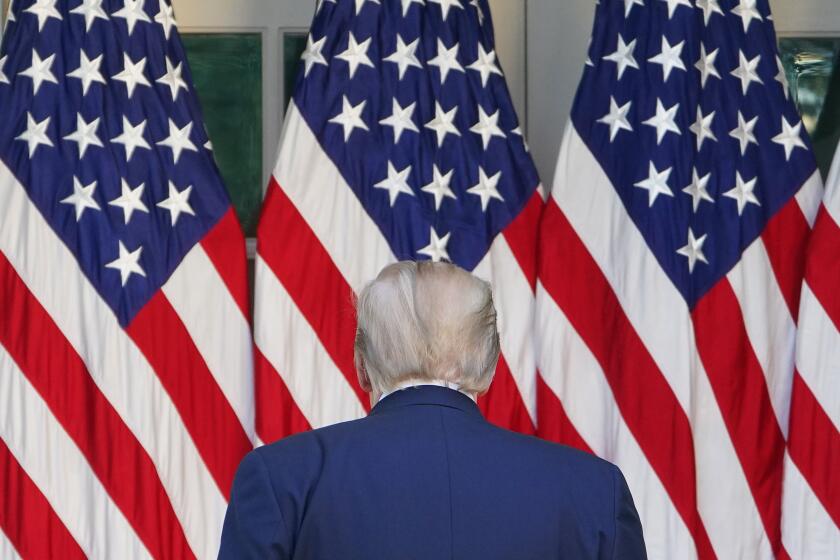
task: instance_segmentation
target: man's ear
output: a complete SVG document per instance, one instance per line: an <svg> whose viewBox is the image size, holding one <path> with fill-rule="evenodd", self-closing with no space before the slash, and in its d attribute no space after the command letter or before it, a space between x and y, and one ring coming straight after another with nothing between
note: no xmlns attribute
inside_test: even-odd
<svg viewBox="0 0 840 560"><path fill-rule="evenodd" d="M357 367L357 373L358 379L360 386L365 392L370 393L372 392L372 385L364 364L363 360L358 360Z"/></svg>

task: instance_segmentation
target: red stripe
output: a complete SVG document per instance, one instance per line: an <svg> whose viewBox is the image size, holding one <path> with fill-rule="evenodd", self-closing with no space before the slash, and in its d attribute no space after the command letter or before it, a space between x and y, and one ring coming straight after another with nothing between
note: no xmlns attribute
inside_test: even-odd
<svg viewBox="0 0 840 560"><path fill-rule="evenodd" d="M792 198L767 224L761 236L769 258L776 279L795 323L798 318L801 284L805 267L806 252L805 248L811 229L796 199Z"/></svg>
<svg viewBox="0 0 840 560"><path fill-rule="evenodd" d="M806 278L809 287L836 328L840 331L840 290L838 290L838 280L840 280L840 227L833 219L824 206L821 206L815 224L815 229L810 241Z"/></svg>
<svg viewBox="0 0 840 560"><path fill-rule="evenodd" d="M780 523L781 515L781 495L783 479L784 437L778 425L762 369L750 343L737 298L728 280L722 279L699 301L692 314L698 351L732 442L746 478L773 550L776 555L783 554Z"/></svg>
<svg viewBox="0 0 840 560"><path fill-rule="evenodd" d="M216 382L178 315L160 290L135 317L126 330L149 362L172 400L208 469L224 496L228 497L236 469L243 456L252 449L252 445L233 409Z"/></svg>
<svg viewBox="0 0 840 560"><path fill-rule="evenodd" d="M370 411L369 396L360 387L354 365L353 352L356 323L352 290L314 233L273 177L264 204L258 228L258 253L283 285L320 340L323 346L356 394L365 410Z"/></svg>
<svg viewBox="0 0 840 560"><path fill-rule="evenodd" d="M792 459L835 524L840 528L840 485L837 481L837 469L840 464L840 434L801 376L797 372L794 378L791 405L791 417L788 447Z"/></svg>
<svg viewBox="0 0 840 560"><path fill-rule="evenodd" d="M550 202L546 207L542 220L540 280L597 359L611 388L620 412L692 535L700 558L714 558L715 554L697 509L695 465L692 434L690 424L676 397L628 319L604 275L556 203Z"/></svg>
<svg viewBox="0 0 840 560"><path fill-rule="evenodd" d="M26 473L9 450L4 441L0 438L0 486L3 490L3 495L0 501L0 527L23 559L32 558L36 559L59 558L69 560L86 558L84 553L55 513L46 499Z"/></svg>
<svg viewBox="0 0 840 560"><path fill-rule="evenodd" d="M248 293L248 282L246 266L247 259L245 242L235 210L231 207L213 228L201 239L201 246L205 251L246 319L250 320Z"/></svg>
<svg viewBox="0 0 840 560"><path fill-rule="evenodd" d="M488 391L478 399L478 404L488 421L501 427L522 433L533 435L536 431L535 427L504 357L500 355L494 378Z"/></svg>
<svg viewBox="0 0 840 560"><path fill-rule="evenodd" d="M537 375L537 384L538 436L547 440L571 446L589 453L594 453L579 433L565 412L562 403L544 381L541 376Z"/></svg>
<svg viewBox="0 0 840 560"><path fill-rule="evenodd" d="M0 341L47 404L51 411L86 458L92 469L148 550L157 558L190 558L194 557L150 458L90 377L83 362L44 309L26 287L4 256L0 252L0 292L6 296L6 303L0 309Z"/></svg>
<svg viewBox="0 0 840 560"><path fill-rule="evenodd" d="M522 271L525 275L533 292L535 292L537 276L537 243L540 219L544 206L544 202L539 192L535 191L531 198L524 208L506 228L503 233Z"/></svg>
<svg viewBox="0 0 840 560"><path fill-rule="evenodd" d="M255 362L256 431L261 440L266 443L272 442L284 437L300 432L310 430L311 426L294 401L292 396L279 374L259 350L255 348L254 352Z"/></svg>

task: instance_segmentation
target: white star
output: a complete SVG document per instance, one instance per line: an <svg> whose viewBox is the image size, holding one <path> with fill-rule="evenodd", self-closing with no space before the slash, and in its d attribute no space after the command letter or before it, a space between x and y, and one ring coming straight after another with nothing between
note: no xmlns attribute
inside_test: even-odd
<svg viewBox="0 0 840 560"><path fill-rule="evenodd" d="M10 83L7 76L5 74L3 70L4 67L7 60L8 56L2 56L4 57L0 57L0 84L5 83L5 84L9 84Z"/></svg>
<svg viewBox="0 0 840 560"><path fill-rule="evenodd" d="M497 189L497 186L501 176L501 171L488 178L483 168L479 165L479 180L477 184L467 190L468 193L478 196L481 202L482 211L486 211L488 205L491 199L495 199L504 202L504 199Z"/></svg>
<svg viewBox="0 0 840 560"><path fill-rule="evenodd" d="M627 116L633 101L629 101L620 108L616 102L615 98L611 96L609 113L596 121L610 126L610 142L614 140L620 130L632 131L633 129L628 120Z"/></svg>
<svg viewBox="0 0 840 560"><path fill-rule="evenodd" d="M103 60L103 55L100 55L91 61L83 50L80 53L80 64L77 69L67 74L68 77L80 79L82 84L83 96L88 92L90 85L94 82L105 84L106 82L104 77L100 71L100 67Z"/></svg>
<svg viewBox="0 0 840 560"><path fill-rule="evenodd" d="M448 112L444 112L439 102L435 101L435 118L428 122L424 126L435 131L437 136L437 143L440 148L447 134L453 134L457 136L461 135L457 128L453 123L458 108L457 105L452 108Z"/></svg>
<svg viewBox="0 0 840 560"><path fill-rule="evenodd" d="M692 6L689 0L660 0L667 3L668 7L669 20L673 17L674 13L679 6L685 6L691 8Z"/></svg>
<svg viewBox="0 0 840 560"><path fill-rule="evenodd" d="M124 7L116 12L112 13L113 17L122 18L126 20L129 38L130 37L137 22L140 21L151 23L151 20L144 10L143 5L144 0L124 0Z"/></svg>
<svg viewBox="0 0 840 560"><path fill-rule="evenodd" d="M174 227L177 223L179 216L183 213L194 216L195 214L188 201L193 186L188 186L179 192L173 182L169 180L168 185L168 198L158 203L156 206L164 209L170 212L171 224Z"/></svg>
<svg viewBox="0 0 840 560"><path fill-rule="evenodd" d="M36 96L42 84L46 82L57 84L58 82L55 76L51 71L51 67L55 58L55 53L42 60L36 50L33 48L31 66L25 70L21 71L19 75L31 78L33 82L34 93Z"/></svg>
<svg viewBox="0 0 840 560"><path fill-rule="evenodd" d="M307 46L301 57L304 63L305 70L304 74L306 78L315 64L329 66L322 52L327 37L325 36L314 42L311 33L307 38Z"/></svg>
<svg viewBox="0 0 840 560"><path fill-rule="evenodd" d="M495 61L496 55L495 51L491 49L489 53L484 50L483 46L479 42L478 49L478 56L475 62L474 62L466 67L479 72L481 77L482 86L485 86L491 74L496 74L501 76L502 74Z"/></svg>
<svg viewBox="0 0 840 560"><path fill-rule="evenodd" d="M132 274L137 274L144 277L147 276L138 262L142 253L142 246L138 246L136 250L129 252L124 245L122 241L119 241L119 257L113 261L104 265L108 268L114 269L120 271L121 281L123 288Z"/></svg>
<svg viewBox="0 0 840 560"><path fill-rule="evenodd" d="M689 227L687 242L687 244L681 248L677 250L677 253L688 258L689 273L692 273L695 266L698 261L708 264L708 262L703 252L702 248L707 238L707 234L702 235L699 239L694 236L693 231Z"/></svg>
<svg viewBox="0 0 840 560"><path fill-rule="evenodd" d="M798 121L795 126L791 126L787 121L783 115L781 121L782 131L772 139L773 142L781 145L785 148L786 161L790 159L791 154L796 147L806 149L806 146L801 137L802 120Z"/></svg>
<svg viewBox="0 0 840 560"><path fill-rule="evenodd" d="M416 39L412 42L406 45L401 36L397 34L397 42L395 51L391 54L382 60L397 64L399 79L402 79L409 66L423 68L415 53L420 39Z"/></svg>
<svg viewBox="0 0 840 560"><path fill-rule="evenodd" d="M442 13L442 19L445 21L448 15L450 8L454 7L459 9L463 9L463 7L459 0L429 0L429 2L435 3L440 5Z"/></svg>
<svg viewBox="0 0 840 560"><path fill-rule="evenodd" d="M672 70L675 68L685 71L685 66L681 58L681 54L686 41L681 41L677 44L673 46L669 44L668 40L663 36L661 40L661 50L660 54L650 58L649 62L662 65L663 74L663 81L667 81Z"/></svg>
<svg viewBox="0 0 840 560"><path fill-rule="evenodd" d="M480 5L478 0L470 0L470 5L475 8L479 24L479 26L482 26L484 22L484 15L483 10Z"/></svg>
<svg viewBox="0 0 840 560"><path fill-rule="evenodd" d="M779 82L783 89L786 100L789 96L789 84L787 78L786 72L781 60L777 55L776 59L778 71L774 79Z"/></svg>
<svg viewBox="0 0 840 560"><path fill-rule="evenodd" d="M737 202L738 215L741 216L745 207L750 203L760 206L760 203L754 192L757 180L757 177L747 182L742 179L740 172L736 172L736 186L730 190L723 193L723 196L733 199Z"/></svg>
<svg viewBox="0 0 840 560"><path fill-rule="evenodd" d="M127 117L123 116L123 133L112 139L111 143L122 144L126 152L126 160L130 161L134 151L138 147L150 150L150 146L143 136L147 122L143 120L136 126L132 126Z"/></svg>
<svg viewBox="0 0 840 560"><path fill-rule="evenodd" d="M75 214L77 222L79 222L86 208L99 211L100 207L93 197L97 184L96 180L84 187L78 178L73 177L73 193L60 201L60 203L74 205L75 209Z"/></svg>
<svg viewBox="0 0 840 560"><path fill-rule="evenodd" d="M692 172L692 182L681 191L692 197L692 201L693 211L696 212L700 204L703 200L713 203L714 201L707 189L707 185L711 177L711 173L707 173L704 177L700 177L695 167Z"/></svg>
<svg viewBox="0 0 840 560"><path fill-rule="evenodd" d="M639 69L639 66L633 55L636 44L636 39L633 39L629 44L625 44L623 38L619 33L616 51L603 57L604 60L615 62L617 65L617 75L619 80L627 68Z"/></svg>
<svg viewBox="0 0 840 560"><path fill-rule="evenodd" d="M399 195L403 193L414 197L414 193L408 183L408 178L411 172L410 164L398 172L389 160L388 165L387 177L374 185L374 187L388 191L389 196L390 206L393 207Z"/></svg>
<svg viewBox="0 0 840 560"><path fill-rule="evenodd" d="M718 0L696 0L696 7L702 10L704 14L704 24L708 25L711 16L715 13L719 14L723 16L724 14L722 10L719 5Z"/></svg>
<svg viewBox="0 0 840 560"><path fill-rule="evenodd" d="M355 0L355 6L356 14L360 13L365 3L369 1L376 4L380 4L380 0Z"/></svg>
<svg viewBox="0 0 840 560"><path fill-rule="evenodd" d="M96 133L100 121L99 117L95 119L88 124L79 112L77 115L77 127L76 131L64 137L64 139L78 143L79 155L79 159L83 158L86 151L89 146L93 146L104 147Z"/></svg>
<svg viewBox="0 0 840 560"><path fill-rule="evenodd" d="M660 99L657 99L657 106L655 115L644 121L643 124L656 128L657 138L657 145L659 145L664 137L669 131L681 136L681 131L675 122L676 114L679 108L679 103L674 104L673 106L666 110Z"/></svg>
<svg viewBox="0 0 840 560"><path fill-rule="evenodd" d="M35 121L31 113L27 113L27 129L23 133L16 137L16 140L27 142L28 145L29 157L32 158L39 145L45 145L53 148L53 144L48 135L47 131L51 117L47 117L43 120L39 122Z"/></svg>
<svg viewBox="0 0 840 560"><path fill-rule="evenodd" d="M402 0L403 16L404 17L406 16L413 3L417 3L423 5L425 2L425 0Z"/></svg>
<svg viewBox="0 0 840 560"><path fill-rule="evenodd" d="M374 66L367 54L371 41L371 36L360 43L357 42L351 30L349 34L348 45L347 49L334 57L346 61L349 66L349 78L353 77L359 65L374 67Z"/></svg>
<svg viewBox="0 0 840 560"><path fill-rule="evenodd" d="M756 69L761 59L761 55L757 55L752 59L748 61L743 52L744 51L739 51L739 66L730 72L730 73L741 81L743 94L746 95L750 85L753 82L764 83L757 74Z"/></svg>
<svg viewBox="0 0 840 560"><path fill-rule="evenodd" d="M167 4L166 0L159 0L159 11L154 18L154 21L158 23L163 27L165 38L168 40L173 27L177 27L177 22L174 17L172 5Z"/></svg>
<svg viewBox="0 0 840 560"><path fill-rule="evenodd" d="M703 145L704 140L708 138L714 141L718 141L712 129L712 123L715 115L715 111L712 111L709 115L704 116L700 107L698 105L696 120L689 128L696 136L697 151L699 152Z"/></svg>
<svg viewBox="0 0 840 560"><path fill-rule="evenodd" d="M360 103L354 106L350 103L347 97L343 95L342 106L342 111L330 119L329 122L341 125L343 128L345 142L348 141L354 129L357 128L367 131L369 130L361 116L366 104L366 100L361 101Z"/></svg>
<svg viewBox="0 0 840 560"><path fill-rule="evenodd" d="M156 80L156 82L169 87L172 95L173 101L177 101L178 96L181 88L188 90L187 84L182 78L182 62L178 63L177 67L173 67L168 55L165 60L167 69L165 74Z"/></svg>
<svg viewBox="0 0 840 560"><path fill-rule="evenodd" d="M122 209L124 214L124 222L126 225L129 223L134 211L139 211L148 213L148 209L142 200L145 184L142 183L132 190L124 178L121 182L121 195L108 203L109 205L118 207Z"/></svg>
<svg viewBox="0 0 840 560"><path fill-rule="evenodd" d="M500 111L498 110L492 115L487 115L480 105L478 108L478 122L470 128L470 131L475 133L481 136L484 150L486 150L489 143L493 137L505 138L505 134L498 126L498 122Z"/></svg>
<svg viewBox="0 0 840 560"><path fill-rule="evenodd" d="M436 212L439 208L445 196L453 199L457 199L455 193L450 189L450 183L455 169L449 170L446 174L442 174L436 164L433 164L433 180L429 183L421 188L422 191L432 194L434 197Z"/></svg>
<svg viewBox="0 0 840 560"><path fill-rule="evenodd" d="M60 13L56 7L57 0L37 0L29 7L23 11L37 16L38 22L38 30L41 31L49 18L54 18L59 20L63 19Z"/></svg>
<svg viewBox="0 0 840 560"><path fill-rule="evenodd" d="M439 262L442 260L450 260L450 257L447 251L447 245L452 232L448 233L441 238L437 234L433 227L430 230L430 243L425 247L417 251L418 254L427 256L434 262Z"/></svg>
<svg viewBox="0 0 840 560"><path fill-rule="evenodd" d="M748 122L747 123L739 110L738 113L738 127L732 130L729 135L739 141L741 152L743 156L750 143L758 145L755 135L752 133L758 120L758 116L755 117Z"/></svg>
<svg viewBox="0 0 840 560"><path fill-rule="evenodd" d="M701 56L694 66L701 72L701 87L705 87L706 82L709 76L713 76L719 79L722 79L715 66L715 62L716 58L719 53L719 49L716 49L710 53L706 53L705 45L701 43Z"/></svg>
<svg viewBox="0 0 840 560"><path fill-rule="evenodd" d="M447 76L450 70L455 70L464 73L464 69L458 61L457 58L459 47L457 41L452 48L447 49L441 39L437 39L437 55L428 61L428 66L437 66L440 72L441 84L445 82Z"/></svg>
<svg viewBox="0 0 840 560"><path fill-rule="evenodd" d="M652 160L649 164L649 174L648 178L638 182L633 185L639 188L647 190L649 205L650 208L660 194L673 197L673 193L667 183L674 168L670 167L661 172L657 170Z"/></svg>
<svg viewBox="0 0 840 560"><path fill-rule="evenodd" d="M69 12L71 13L81 15L85 18L86 31L89 31L96 19L110 20L107 14L102 7L102 0L82 0L81 4Z"/></svg>
<svg viewBox="0 0 840 560"><path fill-rule="evenodd" d="M179 129L172 119L169 119L169 136L161 141L156 142L156 145L169 147L173 153L174 162L176 165L183 150L198 152L197 148L190 138L191 130L193 125L192 121L188 123L183 127Z"/></svg>
<svg viewBox="0 0 840 560"><path fill-rule="evenodd" d="M419 133L419 130L413 121L412 118L416 103L412 103L403 109L396 98L392 99L392 115L379 121L380 124L393 127L394 136L394 142L398 143L403 130L410 130Z"/></svg>
<svg viewBox="0 0 840 560"><path fill-rule="evenodd" d="M739 5L735 7L730 11L741 18L745 34L748 30L752 20L756 19L761 22L763 18L756 8L756 0L740 0Z"/></svg>
<svg viewBox="0 0 840 560"><path fill-rule="evenodd" d="M517 127L511 130L511 133L520 137L522 141L523 145L524 148L526 152L530 152L530 149L528 144L525 140L521 130L521 126L517 126Z"/></svg>
<svg viewBox="0 0 840 560"><path fill-rule="evenodd" d="M127 53L124 53L124 67L123 71L113 76L114 80L125 82L129 99L131 98L137 85L151 86L144 74L144 71L147 60L146 58L142 58L136 63L133 62Z"/></svg>
<svg viewBox="0 0 840 560"><path fill-rule="evenodd" d="M623 0L625 5L625 18L629 17L630 14L634 6L637 5L644 6L644 0Z"/></svg>

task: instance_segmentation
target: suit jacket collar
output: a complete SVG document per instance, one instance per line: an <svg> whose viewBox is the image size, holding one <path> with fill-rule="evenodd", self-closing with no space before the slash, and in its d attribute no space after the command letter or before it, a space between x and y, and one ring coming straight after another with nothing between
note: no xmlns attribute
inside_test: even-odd
<svg viewBox="0 0 840 560"><path fill-rule="evenodd" d="M397 391L385 397L371 409L370 416L410 406L426 405L431 406L441 406L456 409L483 420L481 412L475 402L466 395L459 391L443 387L426 385L422 386L410 387Z"/></svg>

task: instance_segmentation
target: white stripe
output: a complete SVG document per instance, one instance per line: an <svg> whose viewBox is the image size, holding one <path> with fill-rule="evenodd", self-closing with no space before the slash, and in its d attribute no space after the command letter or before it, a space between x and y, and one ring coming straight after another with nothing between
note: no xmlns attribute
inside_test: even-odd
<svg viewBox="0 0 840 560"><path fill-rule="evenodd" d="M621 415L600 366L559 307L539 282L537 289L538 310L537 314L538 350L542 377L561 402L568 417L579 433L596 454L617 464L625 475L642 521L648 555L650 559L696 558L693 540L686 526Z"/></svg>
<svg viewBox="0 0 840 560"><path fill-rule="evenodd" d="M798 347L796 357L797 370L814 395L816 399L833 423L835 429L840 430L840 389L837 384L840 377L840 334L806 281L802 286L802 290L799 321L799 331L797 335Z"/></svg>
<svg viewBox="0 0 840 560"><path fill-rule="evenodd" d="M18 560L21 558L17 551L5 533L0 528L0 559L7 560Z"/></svg>
<svg viewBox="0 0 840 560"><path fill-rule="evenodd" d="M813 228L823 195L824 191L821 176L817 169L796 193L795 198L800 208L811 228Z"/></svg>
<svg viewBox="0 0 840 560"><path fill-rule="evenodd" d="M835 560L840 558L840 530L831 519L788 454L785 455L785 474L782 511L782 539L785 547L793 560Z"/></svg>
<svg viewBox="0 0 840 560"><path fill-rule="evenodd" d="M826 186L823 200L823 204L829 214L833 219L836 224L840 225L840 145L838 145L832 164L830 171L825 184Z"/></svg>
<svg viewBox="0 0 840 560"><path fill-rule="evenodd" d="M556 201L607 279L634 329L672 389L689 419L692 429L697 470L698 509L717 554L735 550L747 543L749 554L764 557L770 554L766 536L742 469L736 455L696 348L692 321L686 303L650 251L647 244L627 213L614 187L573 127L569 124L561 149L552 197Z"/></svg>
<svg viewBox="0 0 840 560"><path fill-rule="evenodd" d="M217 383L231 405L250 440L254 442L254 401L252 340L249 326L239 307L231 295L211 260L201 245L197 243L185 257L162 288L167 298L179 316Z"/></svg>
<svg viewBox="0 0 840 560"><path fill-rule="evenodd" d="M763 241L759 237L743 252L741 260L726 276L736 296L744 321L747 334L753 350L764 374L770 399L779 427L786 438L787 434L795 349L796 327L778 284Z"/></svg>
<svg viewBox="0 0 840 560"><path fill-rule="evenodd" d="M285 119L280 151L274 174L276 180L318 238L354 292L358 293L365 284L375 278L384 266L395 261L395 257L381 232L366 211L335 165L322 148L293 101L290 105Z"/></svg>
<svg viewBox="0 0 840 560"><path fill-rule="evenodd" d="M127 558L131 559L152 558L91 469L87 461L3 346L0 344L0 395L4 395L0 415L0 436L23 469L45 497L58 517L88 557L97 558Z"/></svg>
<svg viewBox="0 0 840 560"><path fill-rule="evenodd" d="M285 288L258 254L255 261L257 319L255 329L255 340L258 348L282 378L297 405L312 427L316 428L365 416L365 411L349 383L327 353L311 326L297 307Z"/></svg>
<svg viewBox="0 0 840 560"><path fill-rule="evenodd" d="M203 462L176 409L149 363L118 323L116 317L82 273L73 255L56 235L4 164L0 161L0 206L4 211L4 219L0 224L0 249L85 363L93 380L150 456L193 550L200 557L215 556L227 503Z"/></svg>
<svg viewBox="0 0 840 560"><path fill-rule="evenodd" d="M533 344L534 296L526 277L503 235L498 235L487 254L472 272L478 276L491 282L496 309L501 351L510 369L514 381L532 421L536 426L536 367Z"/></svg>

